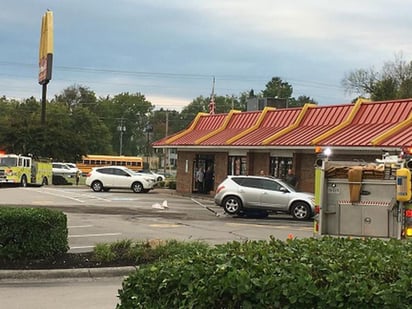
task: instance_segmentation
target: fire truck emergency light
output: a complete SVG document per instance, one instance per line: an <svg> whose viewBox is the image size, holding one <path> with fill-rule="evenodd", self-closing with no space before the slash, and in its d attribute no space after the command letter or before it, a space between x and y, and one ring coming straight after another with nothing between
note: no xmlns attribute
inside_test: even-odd
<svg viewBox="0 0 412 309"><path fill-rule="evenodd" d="M410 204L406 204L405 215L405 226L404 231L405 237L412 237L412 205Z"/></svg>

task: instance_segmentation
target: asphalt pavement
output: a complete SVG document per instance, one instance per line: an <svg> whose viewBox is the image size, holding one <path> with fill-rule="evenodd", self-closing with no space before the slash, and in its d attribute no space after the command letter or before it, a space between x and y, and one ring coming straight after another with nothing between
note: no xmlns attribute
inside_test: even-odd
<svg viewBox="0 0 412 309"><path fill-rule="evenodd" d="M0 290L1 308L16 309L26 308L41 309L69 309L73 308L98 309L115 308L119 301L118 296L118 292L122 285L123 280L133 272L136 268L132 266L124 267L113 267L91 268L35 270L0 270ZM191 196L197 200L211 200L213 196ZM174 195L179 195L173 190L162 189L163 193Z"/></svg>
<svg viewBox="0 0 412 309"><path fill-rule="evenodd" d="M39 280L77 278L88 278L93 279L105 277L121 277L126 276L136 268L132 266L128 266L124 267L85 268L71 269L56 269L34 270L8 270L0 269L0 283L33 280ZM197 200L208 200L212 201L213 197L209 195L199 194L195 194L191 195L184 195L186 196L195 198ZM156 189L161 191L164 193L172 195L181 195L174 190L164 189Z"/></svg>

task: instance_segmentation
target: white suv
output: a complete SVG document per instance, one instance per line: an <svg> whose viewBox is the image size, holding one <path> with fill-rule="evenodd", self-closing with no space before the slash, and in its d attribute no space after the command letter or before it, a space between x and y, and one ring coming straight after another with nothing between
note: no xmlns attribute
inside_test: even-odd
<svg viewBox="0 0 412 309"><path fill-rule="evenodd" d="M134 191L132 192L139 193L143 192L146 193L153 189L155 182L153 178L137 174L133 171L125 167L121 166L107 166L103 167L98 167L94 168L87 174L86 179L86 185L90 187L93 191L98 192L102 191L106 192L113 188L120 189L130 189Z"/></svg>

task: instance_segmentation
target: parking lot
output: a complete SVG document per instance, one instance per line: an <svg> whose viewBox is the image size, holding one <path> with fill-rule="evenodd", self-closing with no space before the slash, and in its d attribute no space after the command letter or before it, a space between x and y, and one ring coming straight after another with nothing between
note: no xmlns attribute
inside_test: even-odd
<svg viewBox="0 0 412 309"><path fill-rule="evenodd" d="M289 237L312 237L312 221L299 222L286 215L279 215L271 216L265 219L235 218L225 215L222 209L214 204L213 200L204 196L181 196L172 191L161 189L156 189L148 193L137 194L130 191L93 192L89 188L82 186L46 186L37 188L0 188L1 205L8 205L38 207L47 207L61 210L67 215L68 221L70 251L75 252L91 250L99 242L111 242L122 239L146 240L155 239L175 239L185 241L199 240L214 244L235 240L239 241L267 239L271 236L281 239Z"/></svg>

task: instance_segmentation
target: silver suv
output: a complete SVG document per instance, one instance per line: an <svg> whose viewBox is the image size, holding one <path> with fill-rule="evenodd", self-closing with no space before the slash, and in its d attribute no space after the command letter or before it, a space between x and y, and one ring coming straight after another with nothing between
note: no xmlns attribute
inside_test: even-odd
<svg viewBox="0 0 412 309"><path fill-rule="evenodd" d="M306 220L310 218L314 215L314 198L313 194L309 193L298 192L286 183L281 180L270 177L260 176L228 176L217 188L214 199L216 204L224 208L225 212L231 215L247 214L266 216L271 212L281 212L291 214L295 219L302 220Z"/></svg>

